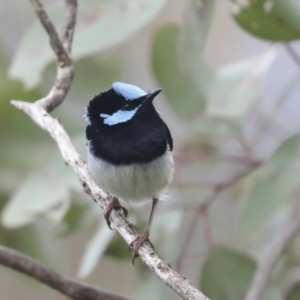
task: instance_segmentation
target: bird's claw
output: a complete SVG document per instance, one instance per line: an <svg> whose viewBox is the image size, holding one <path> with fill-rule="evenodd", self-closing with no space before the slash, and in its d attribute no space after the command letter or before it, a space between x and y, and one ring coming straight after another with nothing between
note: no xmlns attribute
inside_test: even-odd
<svg viewBox="0 0 300 300"><path fill-rule="evenodd" d="M110 225L111 225L111 223L109 219L111 213L114 208L122 210L125 217L127 217L128 213L128 211L125 207L121 205L118 199L119 198L114 197L113 198L106 209L104 213L104 217L106 221L109 228L112 229Z"/></svg>
<svg viewBox="0 0 300 300"><path fill-rule="evenodd" d="M134 266L134 262L135 258L139 256L138 251L139 249L145 241L149 242L152 248L154 249L154 247L153 245L148 238L149 238L149 231L147 230L145 231L139 235L130 243L129 248L130 249L131 249L133 253L132 254L132 263Z"/></svg>

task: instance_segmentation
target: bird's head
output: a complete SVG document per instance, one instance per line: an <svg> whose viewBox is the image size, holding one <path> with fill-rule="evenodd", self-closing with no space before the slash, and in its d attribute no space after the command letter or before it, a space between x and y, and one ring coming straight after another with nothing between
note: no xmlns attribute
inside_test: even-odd
<svg viewBox="0 0 300 300"><path fill-rule="evenodd" d="M114 82L111 89L94 97L86 108L86 112L84 116L89 125L96 126L112 126L130 121L135 116L137 112L147 108L148 105L152 106L152 100L161 92L161 88L148 93L134 85L118 82Z"/></svg>

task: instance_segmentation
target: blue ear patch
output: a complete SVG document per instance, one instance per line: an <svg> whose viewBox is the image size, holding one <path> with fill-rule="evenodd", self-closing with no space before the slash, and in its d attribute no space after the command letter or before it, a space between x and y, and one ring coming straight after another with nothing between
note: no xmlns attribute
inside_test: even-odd
<svg viewBox="0 0 300 300"><path fill-rule="evenodd" d="M146 95L147 93L138 87L134 85L124 83L120 82L116 82L112 84L112 86L113 90L118 94L122 96L127 100L134 100Z"/></svg>
<svg viewBox="0 0 300 300"><path fill-rule="evenodd" d="M104 114L100 114L100 117L104 118L104 119L103 123L109 125L109 126L114 125L121 123L127 122L128 121L133 117L137 110L138 110L139 106L133 110L127 111L119 110L113 114L112 115Z"/></svg>

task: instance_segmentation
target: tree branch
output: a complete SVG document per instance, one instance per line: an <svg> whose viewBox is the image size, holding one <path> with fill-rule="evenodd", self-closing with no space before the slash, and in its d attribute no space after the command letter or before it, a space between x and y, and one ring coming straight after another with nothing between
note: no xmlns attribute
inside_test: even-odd
<svg viewBox="0 0 300 300"><path fill-rule="evenodd" d="M39 0L31 0L33 6L37 15L38 16L41 23L48 34L48 35L50 39L50 44L57 57L59 62L63 62L69 60L71 60L67 51L64 47L60 38L52 22L49 18L47 14ZM75 2L77 1L72 1Z"/></svg>
<svg viewBox="0 0 300 300"><path fill-rule="evenodd" d="M62 39L64 48L70 53L71 51L72 44L74 33L76 21L77 7L77 2L73 0L66 0L66 20L63 32Z"/></svg>
<svg viewBox="0 0 300 300"><path fill-rule="evenodd" d="M66 0L66 20L63 32L63 36L61 40L51 20L39 0L31 0L34 9L49 37L51 46L57 58L58 64L56 79L52 88L47 96L37 101L47 112L51 111L63 102L71 86L74 74L74 67L71 56L71 47L74 31L76 21L77 9L77 0Z"/></svg>
<svg viewBox="0 0 300 300"><path fill-rule="evenodd" d="M33 104L21 101L11 100L12 105L28 114L34 122L49 133L56 142L60 150L64 160L76 173L84 189L100 207L104 210L110 201L110 197L93 182L88 172L86 164L76 151L69 137L59 121L50 116L48 112L59 105L65 98L70 87L73 77L73 64L70 55L66 49L62 50L61 48L68 47L68 43L71 43L73 33L73 29L68 29L71 24L75 24L76 13L67 13L71 21L67 21L63 36L64 41L62 43L57 34L53 25L48 17L39 0L31 0L42 23L50 38L50 42L57 57L58 61L58 68L57 77L49 94L44 98L39 100ZM168 263L162 260L153 250L149 243L144 243L142 247L138 250L141 259L163 282L169 286L184 299L189 300L209 300L206 296L198 290L187 280L181 275L175 272ZM137 235L137 230L135 226L129 223L120 211L113 210L110 217L111 222L128 244L132 242ZM66 0L68 9L76 9L76 0Z"/></svg>
<svg viewBox="0 0 300 300"><path fill-rule="evenodd" d="M28 256L21 253L15 250L10 249L0 245L0 264L20 272L33 278L39 281L69 297L76 300L127 300L127 298L104 291L94 287L87 284L81 283L66 276L58 273L46 266Z"/></svg>

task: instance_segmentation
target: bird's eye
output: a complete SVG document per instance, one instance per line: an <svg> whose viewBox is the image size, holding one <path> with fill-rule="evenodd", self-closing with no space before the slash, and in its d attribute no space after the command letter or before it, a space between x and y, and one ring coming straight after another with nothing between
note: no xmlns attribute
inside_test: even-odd
<svg viewBox="0 0 300 300"><path fill-rule="evenodd" d="M130 104L126 104L121 108L124 110L128 109L130 106Z"/></svg>

